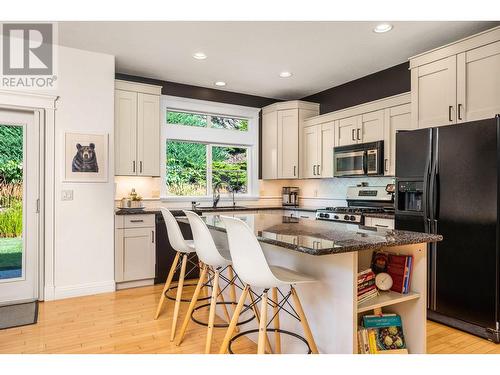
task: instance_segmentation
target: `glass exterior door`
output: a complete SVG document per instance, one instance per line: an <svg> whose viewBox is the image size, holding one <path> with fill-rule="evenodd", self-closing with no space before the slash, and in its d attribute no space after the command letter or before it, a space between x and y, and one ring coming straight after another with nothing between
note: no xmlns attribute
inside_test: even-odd
<svg viewBox="0 0 500 375"><path fill-rule="evenodd" d="M39 231L38 219L39 209L39 129L35 126L33 113L4 110L0 110L0 303L36 299L38 295L38 265Z"/></svg>

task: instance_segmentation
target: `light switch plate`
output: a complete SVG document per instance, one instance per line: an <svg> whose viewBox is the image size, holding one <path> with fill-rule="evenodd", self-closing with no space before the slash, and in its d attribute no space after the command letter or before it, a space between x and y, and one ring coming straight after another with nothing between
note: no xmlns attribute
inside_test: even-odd
<svg viewBox="0 0 500 375"><path fill-rule="evenodd" d="M64 201L72 201L73 199L73 190L62 190L61 200Z"/></svg>

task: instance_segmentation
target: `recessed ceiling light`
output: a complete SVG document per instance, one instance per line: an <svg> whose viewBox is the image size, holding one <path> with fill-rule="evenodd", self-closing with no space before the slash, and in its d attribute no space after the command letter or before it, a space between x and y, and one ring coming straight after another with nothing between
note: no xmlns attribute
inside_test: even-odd
<svg viewBox="0 0 500 375"><path fill-rule="evenodd" d="M372 30L376 33L384 33L389 31L394 27L390 24L386 23L383 23L378 25Z"/></svg>
<svg viewBox="0 0 500 375"><path fill-rule="evenodd" d="M214 83L216 84L214 85L221 87L226 86L226 83L222 81L218 81Z"/></svg>
<svg viewBox="0 0 500 375"><path fill-rule="evenodd" d="M284 71L279 74L281 78L288 78L292 76L292 73L287 71Z"/></svg>
<svg viewBox="0 0 500 375"><path fill-rule="evenodd" d="M193 58L194 58L198 60L203 60L207 58L206 54L205 54L202 52L197 52L193 54Z"/></svg>

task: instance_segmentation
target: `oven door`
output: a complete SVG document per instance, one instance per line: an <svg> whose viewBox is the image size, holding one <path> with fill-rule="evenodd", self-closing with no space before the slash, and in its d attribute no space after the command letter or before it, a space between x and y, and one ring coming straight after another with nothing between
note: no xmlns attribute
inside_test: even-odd
<svg viewBox="0 0 500 375"><path fill-rule="evenodd" d="M347 176L364 175L366 170L366 165L365 161L366 155L366 151L360 150L361 151L343 152L338 152L334 154L334 176Z"/></svg>

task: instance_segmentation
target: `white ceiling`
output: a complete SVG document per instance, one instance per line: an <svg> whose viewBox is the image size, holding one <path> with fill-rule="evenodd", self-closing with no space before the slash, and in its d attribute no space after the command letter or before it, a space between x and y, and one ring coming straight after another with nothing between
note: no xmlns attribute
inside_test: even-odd
<svg viewBox="0 0 500 375"><path fill-rule="evenodd" d="M499 23L487 22L391 22L394 26L393 30L384 34L377 34L371 31L377 22L60 22L59 27L59 40L62 45L116 55L116 72L213 88L214 81L226 81L225 90L282 99L297 99L404 62L411 56L494 26ZM205 60L194 60L191 54L200 50L209 57ZM291 71L293 76L287 79L280 78L279 73L284 70Z"/></svg>

